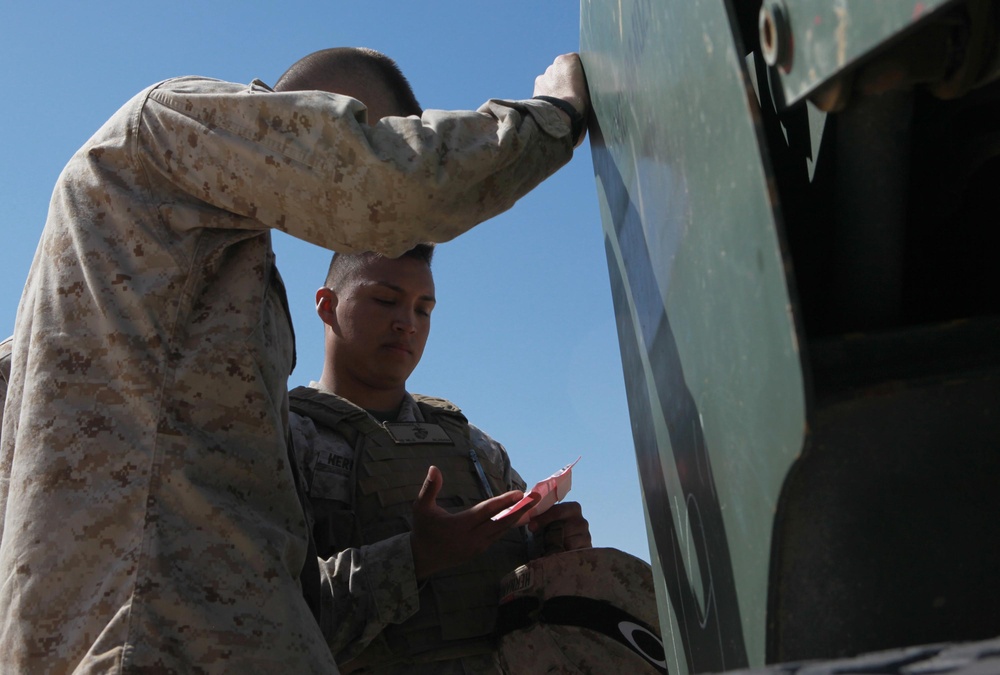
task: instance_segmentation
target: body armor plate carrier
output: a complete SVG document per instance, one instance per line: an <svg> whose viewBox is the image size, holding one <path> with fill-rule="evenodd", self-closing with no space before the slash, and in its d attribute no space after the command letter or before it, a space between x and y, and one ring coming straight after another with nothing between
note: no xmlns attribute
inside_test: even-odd
<svg viewBox="0 0 1000 675"><path fill-rule="evenodd" d="M354 450L352 505L309 497L319 557L334 556L333 543L358 547L412 530L412 507L431 464L438 466L444 478L437 504L450 512L465 510L492 494L507 492L501 469L470 443L468 421L457 407L442 399L414 396L425 422L380 424L368 412L337 396L302 386L290 392L290 409L340 434ZM496 649L495 628L501 578L527 561L526 534L516 527L484 554L465 564L434 575L421 587L419 612L403 623L389 626L359 657L347 664L344 672L369 666L434 661L490 652Z"/></svg>

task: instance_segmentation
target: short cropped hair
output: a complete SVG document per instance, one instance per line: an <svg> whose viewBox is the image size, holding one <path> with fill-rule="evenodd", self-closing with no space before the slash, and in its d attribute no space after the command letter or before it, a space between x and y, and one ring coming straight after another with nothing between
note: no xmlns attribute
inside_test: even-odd
<svg viewBox="0 0 1000 675"><path fill-rule="evenodd" d="M302 58L285 71L274 86L275 91L293 91L318 90L336 93L346 79L360 79L377 78L395 98L399 116L422 115L422 108L417 100L410 84L394 60L378 51L366 48L338 47L314 52Z"/></svg>
<svg viewBox="0 0 1000 675"><path fill-rule="evenodd" d="M336 291L341 289L347 280L363 266L370 261L388 257L374 252L366 252L358 254L343 254L334 252L325 281L325 287ZM400 258L409 258L422 261L430 268L435 248L433 243L421 243L402 254Z"/></svg>

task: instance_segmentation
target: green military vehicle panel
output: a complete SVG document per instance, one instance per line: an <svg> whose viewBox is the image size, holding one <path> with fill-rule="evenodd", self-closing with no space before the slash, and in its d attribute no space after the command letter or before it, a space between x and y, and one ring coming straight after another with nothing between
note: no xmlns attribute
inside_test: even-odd
<svg viewBox="0 0 1000 675"><path fill-rule="evenodd" d="M581 7L581 51L594 105L591 142L631 416L655 571L662 632L670 673L711 672L764 664L771 532L782 481L800 450L805 432L805 397L800 354L772 195L758 134L756 102L744 59L723 1L661 0L583 0Z"/></svg>

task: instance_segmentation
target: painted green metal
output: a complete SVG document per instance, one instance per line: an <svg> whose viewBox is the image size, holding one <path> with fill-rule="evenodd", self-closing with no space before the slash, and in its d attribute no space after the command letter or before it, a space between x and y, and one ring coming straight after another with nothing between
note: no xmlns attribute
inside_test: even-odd
<svg viewBox="0 0 1000 675"><path fill-rule="evenodd" d="M662 632L670 673L710 672L764 664L772 520L783 480L802 445L805 429L805 403L801 360L769 178L759 136L757 102L724 0L581 0L581 52L588 75L595 114L591 142L632 423L655 572Z"/></svg>
<svg viewBox="0 0 1000 675"><path fill-rule="evenodd" d="M995 0L920 2L893 0L581 0L581 49L593 100L591 144L668 669L672 673L722 672L776 662L815 661L913 645L983 639L1000 633L1000 542L992 535L1000 500L1000 415L999 301L993 293L1000 170L997 10ZM817 116L814 104L835 112Z"/></svg>
<svg viewBox="0 0 1000 675"><path fill-rule="evenodd" d="M794 104L857 63L877 49L884 46L952 1L949 0L765 0L762 7L761 20L762 45L772 44L779 69L778 77L786 106ZM764 17L770 17L769 25Z"/></svg>

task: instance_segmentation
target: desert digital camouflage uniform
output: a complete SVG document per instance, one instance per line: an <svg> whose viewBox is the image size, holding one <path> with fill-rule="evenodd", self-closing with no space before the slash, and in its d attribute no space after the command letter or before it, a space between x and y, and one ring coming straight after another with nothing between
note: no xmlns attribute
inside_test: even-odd
<svg viewBox="0 0 1000 675"><path fill-rule="evenodd" d="M331 592L325 594L321 623L343 672L422 675L501 673L493 631L501 578L540 552L522 528L511 532L477 560L436 576L421 585L417 583L407 524L393 525L400 512L393 502L409 507L432 462L444 473L444 487L438 502L454 502L450 508L464 508L485 498L480 480L488 481L494 494L526 488L502 445L460 416L458 425L448 424L451 435L468 434L468 440L455 442L457 456L427 460L428 445L393 446L387 434L379 434L381 447L359 434L353 443L329 425L329 413L366 416L366 412L315 383L292 391L291 422L295 453L310 502L309 515L314 528L325 580L331 584ZM395 422L429 422L410 394L406 394ZM364 513L364 481L380 485L368 499L378 513ZM451 605L452 626L445 628L439 614L442 600ZM467 453L474 446L484 471L480 479ZM421 654L416 657L399 656L401 642ZM453 406L440 399L420 398L424 405L433 402L435 408ZM460 505L451 492L471 493ZM393 490L409 491L402 498L392 498ZM400 533L381 538L384 529ZM409 471L409 477L387 472ZM455 638L456 631L472 638Z"/></svg>
<svg viewBox="0 0 1000 675"><path fill-rule="evenodd" d="M562 552L533 560L515 571L502 581L501 617L498 628L500 661L506 673L598 673L638 675L668 674L657 610L654 576L650 564L625 552L612 548L586 548Z"/></svg>
<svg viewBox="0 0 1000 675"><path fill-rule="evenodd" d="M306 526L286 456L287 380L293 361L293 336L269 238L273 227L329 249L399 254L421 241L443 241L500 212L568 160L573 151L567 122L555 109L542 102L488 102L479 113L426 112L422 118L388 118L368 128L363 105L350 98L318 92L275 93L257 80L248 86L189 76L150 86L127 103L74 155L60 176L18 310L0 457L0 673L156 673L336 673L334 660L301 594L298 578L306 556Z"/></svg>

